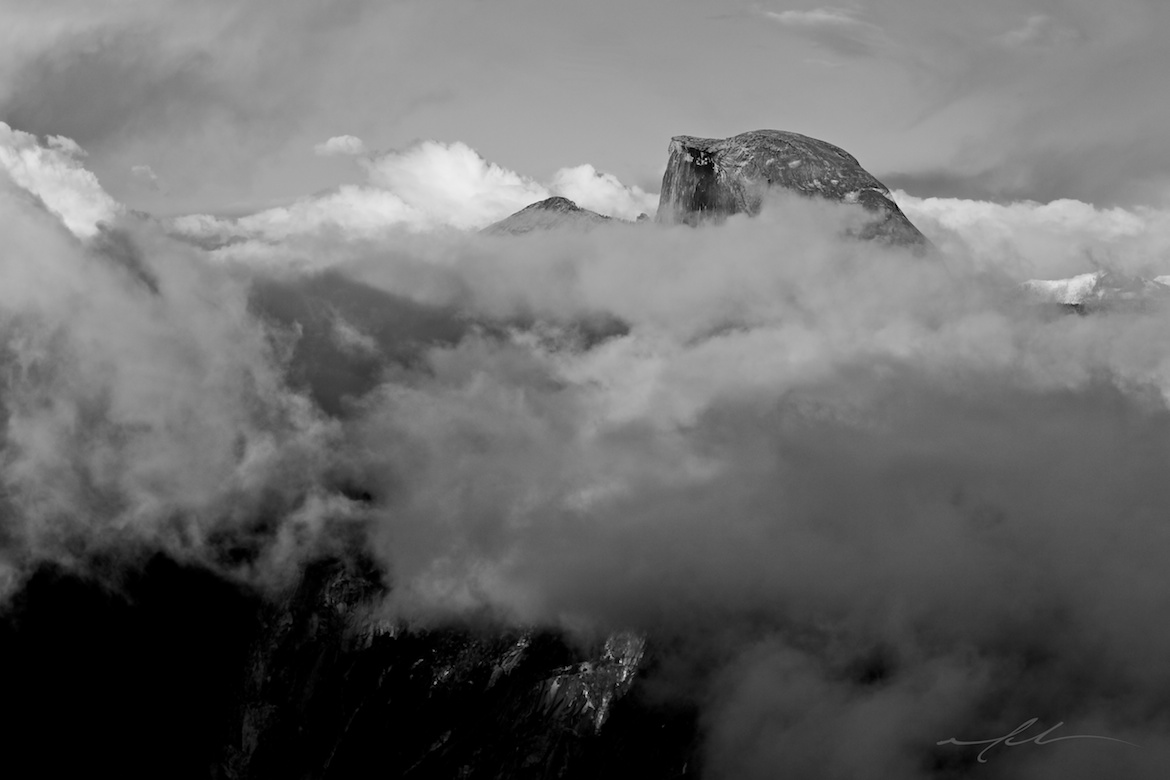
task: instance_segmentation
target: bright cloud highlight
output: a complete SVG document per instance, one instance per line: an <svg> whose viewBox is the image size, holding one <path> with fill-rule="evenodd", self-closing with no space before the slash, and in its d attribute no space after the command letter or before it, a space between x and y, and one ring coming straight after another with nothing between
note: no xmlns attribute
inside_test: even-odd
<svg viewBox="0 0 1170 780"><path fill-rule="evenodd" d="M12 128L0 121L0 166L16 184L39 198L49 210L61 218L70 231L85 239L98 234L100 223L112 221L121 211L120 205L104 191L93 173L84 168L80 160L84 153L73 140L57 136L49 137L42 146L33 135Z"/></svg>

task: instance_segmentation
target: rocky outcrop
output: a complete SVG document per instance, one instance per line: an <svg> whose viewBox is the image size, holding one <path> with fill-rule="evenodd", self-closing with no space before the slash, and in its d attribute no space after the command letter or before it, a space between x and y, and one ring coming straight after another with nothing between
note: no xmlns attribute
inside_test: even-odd
<svg viewBox="0 0 1170 780"><path fill-rule="evenodd" d="M486 227L482 232L490 234L516 235L538 230L544 230L567 227L588 229L598 225L613 222L610 217L580 207L570 199L554 196L530 205L504 219Z"/></svg>
<svg viewBox="0 0 1170 780"><path fill-rule="evenodd" d="M758 130L719 140L678 135L671 140L667 167L663 178L657 221L695 224L706 219L720 219L739 213L758 214L768 191L773 188L862 206L873 215L858 235L863 238L878 238L899 244L927 246L927 240L892 201L887 187L865 170L853 156L834 145L799 134L773 130Z"/></svg>
<svg viewBox="0 0 1170 780"><path fill-rule="evenodd" d="M356 566L354 560L325 559L308 566L300 584L284 598L267 604L249 662L220 776L232 780L278 777L331 778L399 777L522 778L592 778L601 777L682 778L696 775L697 736L692 712L649 705L639 688L648 654L644 635L618 631L591 644L572 641L556 630L504 626L473 621L417 628L378 619L375 607L383 588L377 568Z"/></svg>

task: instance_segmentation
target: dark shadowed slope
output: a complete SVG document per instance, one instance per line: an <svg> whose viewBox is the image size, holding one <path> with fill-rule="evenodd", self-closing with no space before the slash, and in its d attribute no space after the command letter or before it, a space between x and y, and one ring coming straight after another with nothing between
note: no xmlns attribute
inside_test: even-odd
<svg viewBox="0 0 1170 780"><path fill-rule="evenodd" d="M383 571L361 553L310 561L294 586L264 594L199 566L146 550L97 553L75 569L42 563L0 611L0 688L5 777L216 778L220 780L414 778L562 778L566 780L625 777L659 780L697 776L696 712L688 703L664 701L644 684L656 665L653 649L635 633L616 633L584 645L556 631L503 627L487 620L413 628L378 620L375 606L385 591Z"/></svg>

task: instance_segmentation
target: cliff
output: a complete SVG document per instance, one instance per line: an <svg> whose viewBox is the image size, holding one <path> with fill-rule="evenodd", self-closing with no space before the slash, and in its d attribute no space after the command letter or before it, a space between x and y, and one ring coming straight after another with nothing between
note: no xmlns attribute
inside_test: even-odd
<svg viewBox="0 0 1170 780"><path fill-rule="evenodd" d="M737 213L758 214L769 189L780 188L807 196L860 205L874 216L859 233L859 238L877 238L898 244L927 246L927 240L892 201L888 188L863 168L853 156L834 145L795 133L773 130L757 130L720 140L679 135L670 140L668 165L663 177L657 221L666 223L679 222L694 224L709 219L721 219Z"/></svg>
<svg viewBox="0 0 1170 780"><path fill-rule="evenodd" d="M0 609L0 727L5 735L5 777L216 778L220 780L399 777L524 778L680 778L696 776L699 765L696 715L691 708L666 705L647 692L645 673L656 664L654 649L642 635L620 631L585 642L553 629L506 626L484 619L415 627L379 619L377 606L387 590L379 566L358 552L309 561L296 581L278 592L263 592L153 550L101 552L76 570L48 563L39 566Z"/></svg>

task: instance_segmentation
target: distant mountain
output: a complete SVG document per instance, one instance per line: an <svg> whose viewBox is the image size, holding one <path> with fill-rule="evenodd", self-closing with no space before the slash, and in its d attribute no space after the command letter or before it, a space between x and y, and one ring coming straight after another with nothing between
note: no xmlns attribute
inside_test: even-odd
<svg viewBox="0 0 1170 780"><path fill-rule="evenodd" d="M545 230L566 227L589 229L605 223L624 222L581 207L567 198L554 196L530 205L506 218L484 228L481 232L489 234L508 234L515 235L527 233L536 230Z"/></svg>
<svg viewBox="0 0 1170 780"><path fill-rule="evenodd" d="M1170 301L1170 276L1161 276L1151 279L1125 275L1114 271L1100 270L1063 279L1049 280L1029 280L1020 285L1027 295L1040 302L1055 304L1083 313L1099 310L1140 307L1159 302Z"/></svg>
<svg viewBox="0 0 1170 780"><path fill-rule="evenodd" d="M889 189L865 170L853 156L832 144L795 133L773 130L757 130L722 139L675 136L669 145L669 158L663 179L657 221L694 223L708 219L720 219L737 213L758 214L767 191L777 187L807 196L820 197L844 203L857 203L876 216L860 233L860 238L877 238L904 245L929 246L929 242L908 219L889 196Z"/></svg>

